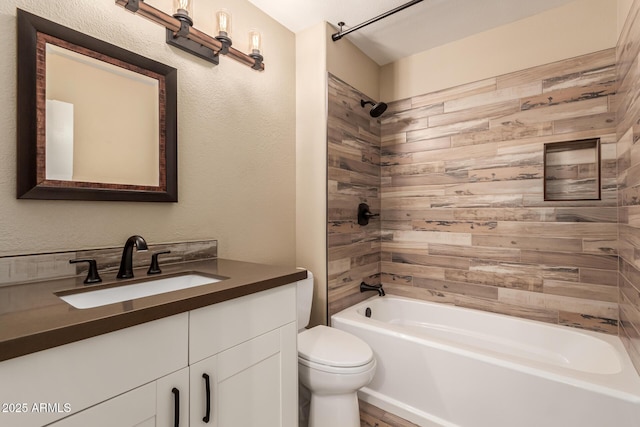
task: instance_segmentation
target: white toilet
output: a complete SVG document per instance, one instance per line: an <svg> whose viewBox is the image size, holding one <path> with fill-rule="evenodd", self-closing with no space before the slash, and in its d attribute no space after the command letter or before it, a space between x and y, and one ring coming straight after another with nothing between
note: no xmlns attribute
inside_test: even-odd
<svg viewBox="0 0 640 427"><path fill-rule="evenodd" d="M366 385L373 379L376 367L376 361L369 345L359 338L346 332L322 325L305 330L310 318L313 290L313 275L308 271L308 279L297 282L298 328L298 365L299 381L311 392L311 399L309 415L309 427L359 427L360 423L357 390Z"/></svg>

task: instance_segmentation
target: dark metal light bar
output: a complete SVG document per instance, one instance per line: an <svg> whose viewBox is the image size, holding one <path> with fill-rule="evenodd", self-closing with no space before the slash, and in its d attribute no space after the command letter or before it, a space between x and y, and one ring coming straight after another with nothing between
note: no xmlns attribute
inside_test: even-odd
<svg viewBox="0 0 640 427"><path fill-rule="evenodd" d="M334 42L341 39L344 36L350 33L358 30L370 24L378 21L389 16L407 8L416 4L424 0L412 0L412 1L397 7L382 14L355 26L345 31L340 31L331 35Z"/></svg>
<svg viewBox="0 0 640 427"><path fill-rule="evenodd" d="M175 35L180 31L183 37L211 51L210 54L215 55L216 58L223 48L222 44L219 40L204 33L191 26L183 27L180 20L163 12L141 0L115 0L116 4L165 27L168 34L170 32ZM226 55L241 63L259 71L264 71L264 64L253 57L238 50L230 46ZM193 54L202 58L203 55L198 48ZM183 46L177 46L184 50L190 51L188 43Z"/></svg>

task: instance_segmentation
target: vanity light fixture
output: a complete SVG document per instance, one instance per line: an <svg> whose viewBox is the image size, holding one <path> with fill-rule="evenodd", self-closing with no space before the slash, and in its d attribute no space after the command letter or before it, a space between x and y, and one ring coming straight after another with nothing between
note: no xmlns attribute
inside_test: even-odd
<svg viewBox="0 0 640 427"><path fill-rule="evenodd" d="M258 70L259 70L261 65L262 65L263 57L261 53L262 49L262 36L260 32L256 29L252 29L249 33L249 47L250 51L249 56L255 60L255 64L251 67Z"/></svg>
<svg viewBox="0 0 640 427"><path fill-rule="evenodd" d="M264 71L263 57L260 52L261 46L256 49L250 44L251 54L246 54L232 47L231 34L231 14L225 10L218 11L215 16L218 35L214 37L196 29L193 25L191 0L174 0L175 14L172 16L148 4L143 0L114 0L117 4L166 28L166 39L167 43L217 65L219 64L219 55L222 54L259 71ZM261 44L261 37L258 32L258 38Z"/></svg>
<svg viewBox="0 0 640 427"><path fill-rule="evenodd" d="M191 17L192 13L192 4L190 0L174 0L174 8L176 11L173 16L179 20L185 22L192 27L193 21Z"/></svg>
<svg viewBox="0 0 640 427"><path fill-rule="evenodd" d="M223 47L220 53L227 55L229 50L232 44L231 35L231 14L224 9L216 12L216 29L218 34L215 38L221 43Z"/></svg>

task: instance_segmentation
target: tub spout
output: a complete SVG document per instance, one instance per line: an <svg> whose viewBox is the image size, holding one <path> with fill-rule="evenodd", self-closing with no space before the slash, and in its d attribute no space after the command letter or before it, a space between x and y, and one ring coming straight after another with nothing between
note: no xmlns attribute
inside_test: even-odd
<svg viewBox="0 0 640 427"><path fill-rule="evenodd" d="M385 292L382 286L382 284L375 285L371 285L367 284L363 281L360 285L360 292L373 291L374 291L378 292L379 296L385 296Z"/></svg>

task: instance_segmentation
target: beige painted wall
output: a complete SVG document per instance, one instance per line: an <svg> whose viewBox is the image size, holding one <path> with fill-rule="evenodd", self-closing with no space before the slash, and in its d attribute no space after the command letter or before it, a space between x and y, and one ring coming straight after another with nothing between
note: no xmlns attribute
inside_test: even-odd
<svg viewBox="0 0 640 427"><path fill-rule="evenodd" d="M326 64L325 23L320 23L296 34L296 212L296 261L299 266L309 269L314 275L314 295L311 319L311 325L326 324L327 278L326 249L326 212L327 206L326 195L327 179L326 168L327 156L326 141L327 137Z"/></svg>
<svg viewBox="0 0 640 427"><path fill-rule="evenodd" d="M116 5L114 0L74 1L72 7L64 0L5 0L0 3L0 22L6 34L0 41L0 53L5 60L0 61L0 134L3 140L0 149L0 255L19 254L122 245L129 235L139 233L150 243L211 239L218 239L220 257L289 265L295 264L295 109L295 36L245 0L237 0L231 3L216 0L196 2L194 9L195 27L212 33L214 11L224 6L232 9L234 20L233 45L242 50L248 48L248 28L257 27L263 32L266 72L258 73L228 58L222 58L218 67L171 47L165 43L165 29ZM48 19L174 67L178 69L178 125L179 203L92 202L16 200L16 178L16 6ZM148 0L152 4L170 13L171 0Z"/></svg>
<svg viewBox="0 0 640 427"><path fill-rule="evenodd" d="M617 40L617 3L613 0L577 0L564 6L454 42L405 58L381 67L381 98L387 101L398 100L500 75L613 47Z"/></svg>
<svg viewBox="0 0 640 427"><path fill-rule="evenodd" d="M632 5L635 0L617 0L617 38L619 39L628 16Z"/></svg>
<svg viewBox="0 0 640 427"><path fill-rule="evenodd" d="M350 41L346 37L336 42L331 39L331 35L336 31L330 24L326 23L326 33L325 37L326 43L327 67L327 71L378 102L380 99L380 66L367 56Z"/></svg>

